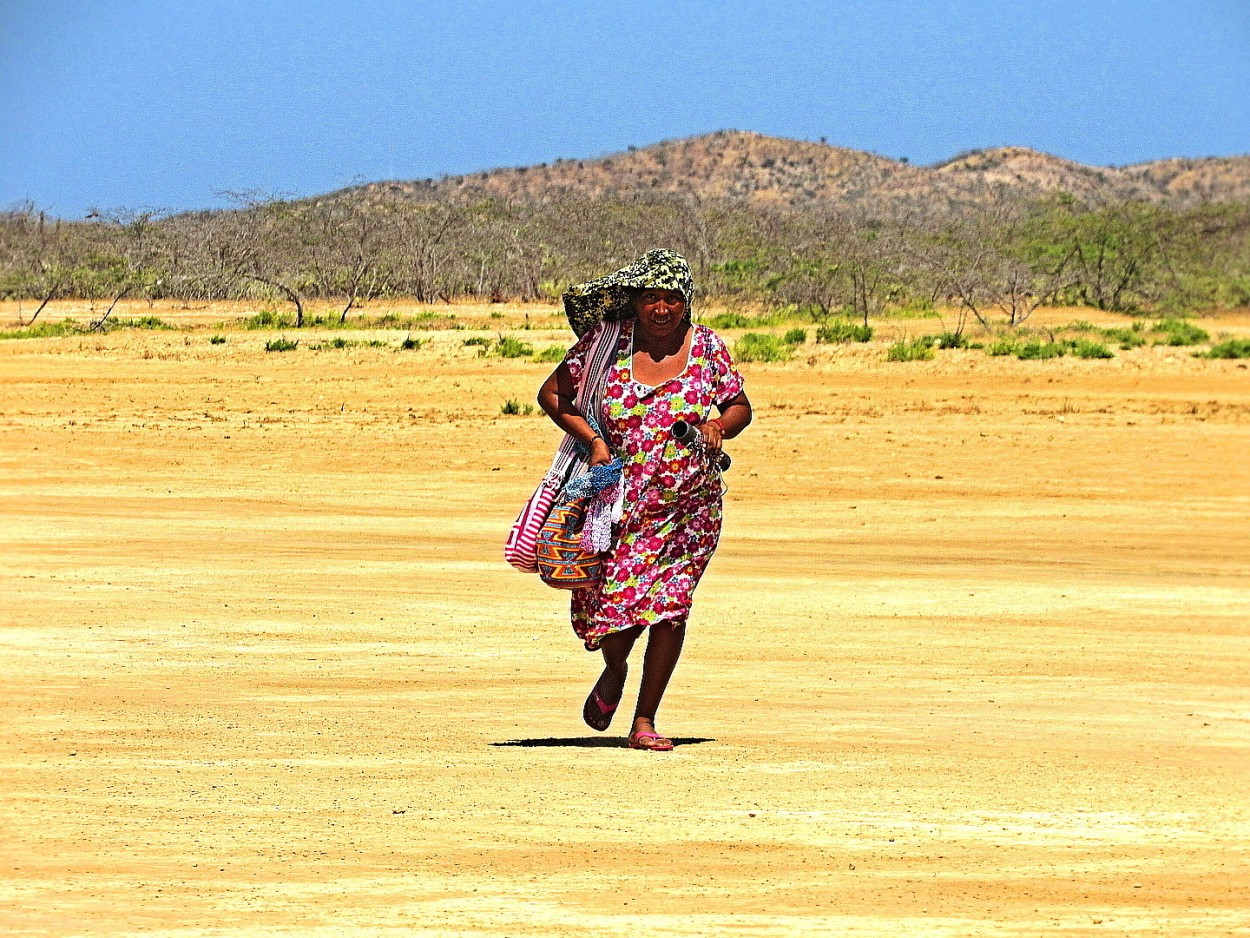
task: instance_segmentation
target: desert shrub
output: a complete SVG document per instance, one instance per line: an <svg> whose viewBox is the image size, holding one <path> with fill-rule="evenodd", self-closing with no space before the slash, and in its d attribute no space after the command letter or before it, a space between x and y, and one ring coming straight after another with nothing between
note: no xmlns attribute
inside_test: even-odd
<svg viewBox="0 0 1250 938"><path fill-rule="evenodd" d="M999 338L990 343L985 349L988 355L997 357L1015 355L1017 348L1017 343L1013 340L1009 338Z"/></svg>
<svg viewBox="0 0 1250 938"><path fill-rule="evenodd" d="M702 321L712 329L730 329L747 328L754 324L752 320L744 314L736 312L725 312L708 317Z"/></svg>
<svg viewBox="0 0 1250 938"><path fill-rule="evenodd" d="M1066 331L1085 332L1101 331L1092 323L1085 320L1079 320L1071 323L1066 327Z"/></svg>
<svg viewBox="0 0 1250 938"><path fill-rule="evenodd" d="M887 351L887 360L895 362L930 360L936 356L933 347L933 337L927 336L912 340L901 340L893 344Z"/></svg>
<svg viewBox="0 0 1250 938"><path fill-rule="evenodd" d="M288 314L280 314L271 310L264 310L250 317L244 317L241 321L242 326L248 329L289 328L293 327L295 322L294 317Z"/></svg>
<svg viewBox="0 0 1250 938"><path fill-rule="evenodd" d="M316 351L343 349L357 345L359 343L347 340L340 336L324 342L309 345L308 349Z"/></svg>
<svg viewBox="0 0 1250 938"><path fill-rule="evenodd" d="M1071 350L1074 355L1083 359L1108 359L1114 357L1113 353L1103 344L1093 340L1083 338L1070 343Z"/></svg>
<svg viewBox="0 0 1250 938"><path fill-rule="evenodd" d="M565 349L560 346L550 346L541 350L534 355L532 359L535 363L549 363L562 361L565 355Z"/></svg>
<svg viewBox="0 0 1250 938"><path fill-rule="evenodd" d="M209 343L213 345L218 345L227 343L227 337L220 335L214 335L209 338Z"/></svg>
<svg viewBox="0 0 1250 938"><path fill-rule="evenodd" d="M1134 328L1111 328L1100 330L1104 338L1117 343L1120 349L1125 350L1136 348L1147 343L1140 324L1135 324Z"/></svg>
<svg viewBox="0 0 1250 938"><path fill-rule="evenodd" d="M1211 349L1204 353L1196 353L1198 357L1213 359L1241 359L1250 358L1250 338L1235 338L1213 345Z"/></svg>
<svg viewBox="0 0 1250 938"><path fill-rule="evenodd" d="M1207 332L1187 321L1173 318L1169 318L1158 321L1151 329L1151 333L1163 337L1155 344L1163 344L1169 346L1186 346L1199 344L1208 340L1209 336Z"/></svg>
<svg viewBox="0 0 1250 938"><path fill-rule="evenodd" d="M740 362L775 362L789 360L794 348L774 335L753 332L744 334L740 340L733 346L733 357Z"/></svg>
<svg viewBox="0 0 1250 938"><path fill-rule="evenodd" d="M532 346L509 336L499 339L494 348L494 354L502 357L512 359L532 356L535 352Z"/></svg>
<svg viewBox="0 0 1250 938"><path fill-rule="evenodd" d="M871 340L873 333L872 328L846 319L835 319L818 327L816 331L816 343L867 342Z"/></svg>
<svg viewBox="0 0 1250 938"><path fill-rule="evenodd" d="M796 345L805 343L807 339L807 333L805 328L797 327L788 330L782 338L783 342L789 345Z"/></svg>
<svg viewBox="0 0 1250 938"><path fill-rule="evenodd" d="M419 350L429 341L407 335L398 347L402 350L413 351Z"/></svg>
<svg viewBox="0 0 1250 938"><path fill-rule="evenodd" d="M1066 348L1062 343L1050 341L1033 340L1020 344L1016 347L1015 354L1020 360L1041 360L1061 357L1066 353Z"/></svg>
<svg viewBox="0 0 1250 938"><path fill-rule="evenodd" d="M293 350L299 346L299 340L290 341L284 337L267 341L265 347L265 352L283 352Z"/></svg>
<svg viewBox="0 0 1250 938"><path fill-rule="evenodd" d="M490 338L479 336L475 336L464 340L463 345L467 347L478 346L485 348L490 346L491 342Z"/></svg>
<svg viewBox="0 0 1250 938"><path fill-rule="evenodd" d="M77 334L83 331L82 327L73 319L64 319L55 322L47 321L20 329L0 332L0 339L15 339L56 337Z"/></svg>
<svg viewBox="0 0 1250 938"><path fill-rule="evenodd" d="M116 328L146 329L153 330L167 330L175 328L154 315L149 315L135 318L111 320L109 324Z"/></svg>
<svg viewBox="0 0 1250 938"><path fill-rule="evenodd" d="M534 409L533 405L528 403L523 405L515 399L509 397L501 407L501 414L506 415L518 415L527 416L533 413Z"/></svg>
<svg viewBox="0 0 1250 938"><path fill-rule="evenodd" d="M935 342L937 347L941 349L958 349L967 348L969 344L967 339L960 333L956 332L943 332L936 336L932 337Z"/></svg>

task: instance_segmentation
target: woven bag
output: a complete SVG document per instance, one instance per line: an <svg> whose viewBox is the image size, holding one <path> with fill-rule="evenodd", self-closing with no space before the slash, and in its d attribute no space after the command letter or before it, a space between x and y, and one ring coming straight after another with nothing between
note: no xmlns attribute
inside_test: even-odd
<svg viewBox="0 0 1250 938"><path fill-rule="evenodd" d="M536 551L540 532L552 511L559 493L569 479L586 467L586 462L578 453L576 440L566 434L550 467L513 524L504 548L505 559L513 566L524 572L538 572ZM608 370L614 361L621 328L620 321L604 321L590 351L582 380L577 392L576 403L581 414L601 415L604 386Z"/></svg>
<svg viewBox="0 0 1250 938"><path fill-rule="evenodd" d="M588 552L581 545L581 533L587 509L587 499L580 499L555 506L540 530L536 547L536 561L539 575L547 585L560 589L579 589L596 586L602 575L604 554Z"/></svg>

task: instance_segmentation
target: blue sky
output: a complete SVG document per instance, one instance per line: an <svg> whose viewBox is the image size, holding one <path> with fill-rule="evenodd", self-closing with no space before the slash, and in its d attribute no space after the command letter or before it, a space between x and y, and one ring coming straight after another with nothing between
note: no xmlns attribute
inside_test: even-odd
<svg viewBox="0 0 1250 938"><path fill-rule="evenodd" d="M624 2L359 0L354 2L0 0L0 207L28 199L62 217L79 217L91 207L181 209L228 205L231 189L301 197L365 180L427 177L604 153L725 128L815 140L929 164L974 147L1020 144L1092 164L1121 164L1164 157L1250 154L1250 3L1245 0L1032 0L783 2Z"/></svg>

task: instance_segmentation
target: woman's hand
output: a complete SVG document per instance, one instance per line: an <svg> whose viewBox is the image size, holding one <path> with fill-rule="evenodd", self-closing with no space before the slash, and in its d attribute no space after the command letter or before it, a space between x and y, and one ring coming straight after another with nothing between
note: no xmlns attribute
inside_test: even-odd
<svg viewBox="0 0 1250 938"><path fill-rule="evenodd" d="M589 449L589 458L588 463L590 467L594 467L607 464L612 461L612 456L609 448L604 440L600 437L596 437L591 443Z"/></svg>
<svg viewBox="0 0 1250 938"><path fill-rule="evenodd" d="M714 419L702 424L698 428L703 440L704 447L709 456L715 459L722 452L724 429L719 420Z"/></svg>

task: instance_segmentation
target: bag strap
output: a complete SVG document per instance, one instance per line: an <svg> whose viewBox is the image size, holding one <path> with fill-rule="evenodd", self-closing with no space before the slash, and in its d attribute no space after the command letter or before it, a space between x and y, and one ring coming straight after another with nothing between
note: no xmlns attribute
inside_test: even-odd
<svg viewBox="0 0 1250 938"><path fill-rule="evenodd" d="M604 320L592 344L575 400L578 410L597 427L602 423L603 398L608 370L615 361L621 330L621 321ZM577 464L587 462L578 452L578 443L571 435L566 434L543 481L558 487L563 485Z"/></svg>

